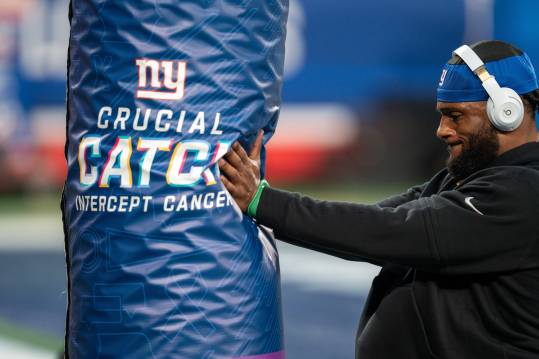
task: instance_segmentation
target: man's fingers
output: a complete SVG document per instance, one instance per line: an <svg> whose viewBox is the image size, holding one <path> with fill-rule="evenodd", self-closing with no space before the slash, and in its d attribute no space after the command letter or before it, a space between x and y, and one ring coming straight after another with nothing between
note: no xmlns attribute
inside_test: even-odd
<svg viewBox="0 0 539 359"><path fill-rule="evenodd" d="M238 159L245 164L249 164L251 160L260 161L260 155L262 147L264 130L260 130L256 138L252 148L248 155L245 149L238 143L240 142L235 142L232 147L232 151L229 152L230 158L227 158L233 166L238 167Z"/></svg>
<svg viewBox="0 0 539 359"><path fill-rule="evenodd" d="M241 147L238 143L237 141L233 146L233 150L228 152L224 157L233 167L238 168L242 166L242 162L243 162L240 156L235 148L237 148L237 146Z"/></svg>
<svg viewBox="0 0 539 359"><path fill-rule="evenodd" d="M236 168L229 163L225 158L224 158L219 161L219 167L222 173L229 179L235 182L237 182L239 178L239 173Z"/></svg>
<svg viewBox="0 0 539 359"><path fill-rule="evenodd" d="M236 193L236 188L224 175L220 175L222 176L220 177L222 182L228 191L229 193L234 194Z"/></svg>
<svg viewBox="0 0 539 359"><path fill-rule="evenodd" d="M244 164L249 164L250 162L249 157L243 147L237 142L233 145L233 149L234 151L239 157Z"/></svg>
<svg viewBox="0 0 539 359"><path fill-rule="evenodd" d="M249 158L258 162L260 161L260 155L262 147L264 131L260 130L254 143L249 155Z"/></svg>

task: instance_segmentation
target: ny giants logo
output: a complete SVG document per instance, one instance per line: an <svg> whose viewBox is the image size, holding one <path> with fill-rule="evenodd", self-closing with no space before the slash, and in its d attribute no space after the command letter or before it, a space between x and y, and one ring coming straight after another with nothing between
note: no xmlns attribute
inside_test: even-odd
<svg viewBox="0 0 539 359"><path fill-rule="evenodd" d="M136 95L137 98L175 101L182 99L184 95L186 76L186 71L187 63L184 61L161 61L146 59L137 59L136 64L138 67L138 87ZM164 76L161 82L161 72ZM148 80L148 73L151 75Z"/></svg>
<svg viewBox="0 0 539 359"><path fill-rule="evenodd" d="M443 86L447 73L447 69L443 69L440 79L438 86Z"/></svg>

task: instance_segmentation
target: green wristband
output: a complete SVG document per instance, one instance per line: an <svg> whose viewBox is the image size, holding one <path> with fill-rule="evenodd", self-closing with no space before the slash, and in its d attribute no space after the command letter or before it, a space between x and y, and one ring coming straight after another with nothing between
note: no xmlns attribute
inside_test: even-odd
<svg viewBox="0 0 539 359"><path fill-rule="evenodd" d="M257 215L256 214L260 199L262 193L265 187L269 187L269 184L264 178L260 183L254 196L250 203L247 209L247 215L248 215L253 218Z"/></svg>

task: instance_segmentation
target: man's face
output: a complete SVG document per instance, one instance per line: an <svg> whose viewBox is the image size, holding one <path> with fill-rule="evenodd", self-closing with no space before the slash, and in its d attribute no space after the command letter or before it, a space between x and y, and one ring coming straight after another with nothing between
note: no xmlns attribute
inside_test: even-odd
<svg viewBox="0 0 539 359"><path fill-rule="evenodd" d="M469 102L453 103L437 102L437 109L441 115L440 123L437 132L437 137L444 141L448 146L449 157L447 163L447 167L449 171L457 180L461 180L467 177L473 173L488 166L498 155L499 147L497 132L489 122L486 112L486 102Z"/></svg>

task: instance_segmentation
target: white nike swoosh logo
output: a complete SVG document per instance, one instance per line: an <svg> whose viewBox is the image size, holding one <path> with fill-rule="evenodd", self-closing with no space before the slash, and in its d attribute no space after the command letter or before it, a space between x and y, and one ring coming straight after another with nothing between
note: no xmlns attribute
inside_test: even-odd
<svg viewBox="0 0 539 359"><path fill-rule="evenodd" d="M465 203L469 206L476 212L481 215L483 215L483 213L476 208L471 202L472 199L474 199L474 197L466 197L465 199Z"/></svg>

